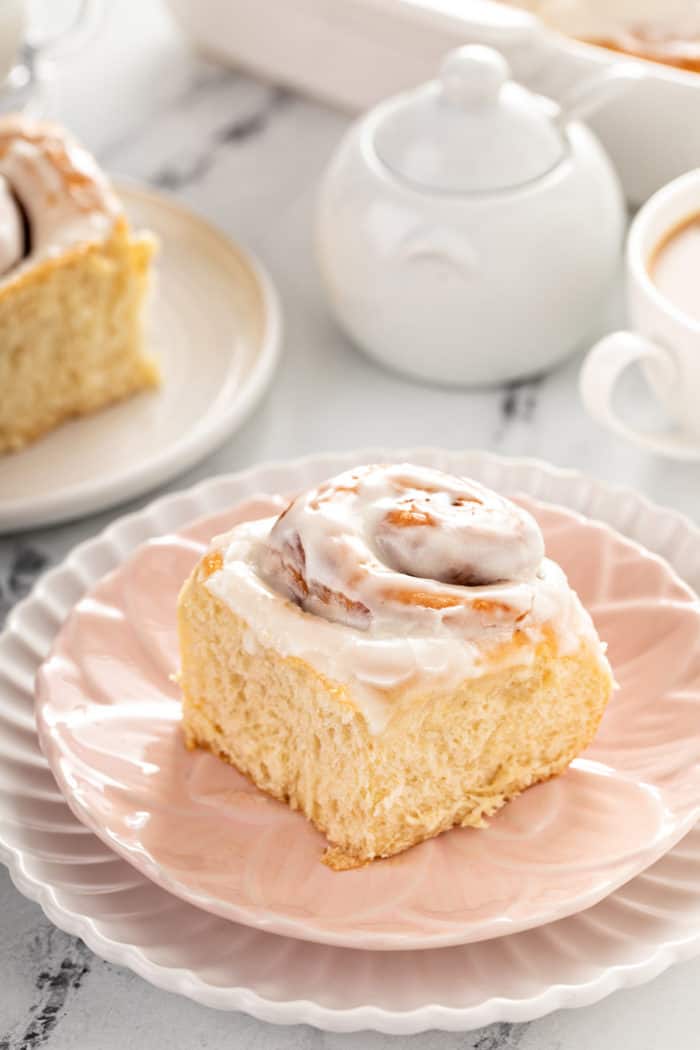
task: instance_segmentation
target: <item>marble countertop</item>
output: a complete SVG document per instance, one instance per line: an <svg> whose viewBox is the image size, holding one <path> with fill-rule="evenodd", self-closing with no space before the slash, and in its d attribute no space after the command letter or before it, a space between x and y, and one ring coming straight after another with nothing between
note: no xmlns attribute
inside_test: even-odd
<svg viewBox="0 0 700 1050"><path fill-rule="evenodd" d="M143 180L178 197L255 252L268 265L282 297L286 327L283 359L270 393L248 423L217 452L170 487L272 458L373 445L471 447L542 458L640 489L650 497L700 520L699 467L654 459L604 433L585 417L575 388L580 359L574 359L544 379L474 393L428 388L384 372L355 351L337 331L325 308L313 259L311 225L318 178L348 118L283 90L213 66L194 56L158 0L129 0L113 0L98 39L56 76L55 112L82 137L109 171ZM377 1034L329 1035L304 1027L276 1028L238 1014L221 1014L153 988L131 973L97 959L81 942L52 927L36 905L21 897L0 869L0 1050L59 1050L82 1047L187 1050L233 1045L259 1049L386 1048L400 1042ZM676 967L643 988L618 993L594 1007L558 1013L531 1024L503 1024L466 1034L431 1033L399 1041L425 1050L686 1050L697 1047L700 1028L700 959ZM121 508L75 523L0 539L0 620L46 567L57 562L78 540L98 532ZM644 416L642 385L631 378L622 394L628 409ZM605 325L621 324L619 295Z"/></svg>

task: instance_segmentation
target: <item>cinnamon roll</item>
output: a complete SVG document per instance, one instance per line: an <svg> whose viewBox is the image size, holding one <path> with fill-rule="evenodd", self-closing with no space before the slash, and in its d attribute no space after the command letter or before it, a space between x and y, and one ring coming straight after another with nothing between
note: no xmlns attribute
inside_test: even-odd
<svg viewBox="0 0 700 1050"><path fill-rule="evenodd" d="M695 0L618 0L603 3L592 0L502 0L510 5L526 9L537 15L548 25L570 37L629 56L695 73L700 73L700 7Z"/></svg>
<svg viewBox="0 0 700 1050"><path fill-rule="evenodd" d="M542 533L530 513L479 484L432 469L402 464L361 466L296 497L285 507L271 500L271 515L241 524L214 540L181 592L178 608L185 743L208 748L250 777L262 789L302 811L329 840L326 863L341 869L393 854L455 825L475 826L528 786L561 772L592 739L612 689L611 671L592 622L559 566L545 556Z"/></svg>
<svg viewBox="0 0 700 1050"><path fill-rule="evenodd" d="M88 413L158 382L158 370L142 348L141 313L155 241L150 235L132 235L121 205L93 158L63 128L18 117L0 117L0 390L0 453L18 449L69 417Z"/></svg>

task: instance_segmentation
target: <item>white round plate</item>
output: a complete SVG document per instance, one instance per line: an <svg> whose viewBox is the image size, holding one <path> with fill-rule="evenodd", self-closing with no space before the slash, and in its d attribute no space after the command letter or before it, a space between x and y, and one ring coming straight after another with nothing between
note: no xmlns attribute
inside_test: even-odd
<svg viewBox="0 0 700 1050"><path fill-rule="evenodd" d="M148 305L147 339L164 373L161 386L86 417L65 423L21 452L0 457L0 532L55 523L102 509L143 493L187 469L222 443L248 417L271 381L277 361L281 336L281 312L275 288L259 263L230 240L174 200L130 184L116 184L134 229L152 229L160 242L153 293Z"/></svg>
<svg viewBox="0 0 700 1050"><path fill-rule="evenodd" d="M374 450L267 465L228 477L212 479L191 490L162 497L142 511L125 517L74 551L65 562L42 578L32 595L13 611L0 642L0 854L20 891L39 902L51 920L112 961L128 966L155 984L218 1008L243 1010L263 1020L282 1023L309 1023L328 1030L347 1031L371 1028L403 1035L432 1028L465 1030L497 1021L533 1019L557 1008L589 1004L617 989L650 979L674 962L700 952L700 829L695 829L660 861L593 908L547 926L478 944L426 951L385 953L336 948L283 938L227 922L183 902L138 874L72 816L38 747L33 714L33 679L63 619L87 588L145 540L259 492L299 489L361 461L399 459L423 462L472 476L502 491L526 493L600 519L666 558L691 587L700 588L700 530L675 512L656 507L637 494L531 461L506 460L481 453L453 453L425 450Z"/></svg>

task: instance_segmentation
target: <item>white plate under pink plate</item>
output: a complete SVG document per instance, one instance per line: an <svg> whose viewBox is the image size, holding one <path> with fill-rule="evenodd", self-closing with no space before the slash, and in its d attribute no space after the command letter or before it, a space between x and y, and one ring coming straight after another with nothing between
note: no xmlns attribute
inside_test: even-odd
<svg viewBox="0 0 700 1050"><path fill-rule="evenodd" d="M540 1017L556 1008L587 1006L616 990L646 982L678 961L700 953L700 829L699 825L658 862L593 907L553 924L469 946L390 954L321 946L237 925L198 909L160 888L119 857L72 815L39 748L34 717L34 675L74 603L109 570L119 566L138 544L263 491L300 489L362 461L410 460L469 475L501 491L526 492L606 522L665 558L696 593L700 591L700 529L675 511L651 504L639 493L532 460L508 459L479 451L449 452L437 449L388 450L375 448L262 465L160 497L138 512L123 517L73 551L63 563L48 572L31 594L12 611L0 640L0 857L21 893L36 901L57 926L82 938L98 955L137 973L155 985L219 1009L242 1010L270 1023L307 1023L331 1031L377 1030L404 1035L432 1029L466 1030L499 1021L521 1021Z"/></svg>
<svg viewBox="0 0 700 1050"><path fill-rule="evenodd" d="M226 764L206 753L187 753L181 739L174 612L178 589L210 537L241 518L269 513L271 501L259 498L147 543L77 603L39 674L37 717L41 742L55 776L75 814L133 866L172 893L218 915L276 933L347 947L388 949L431 948L480 940L540 925L589 907L652 863L689 830L700 814L700 608L694 595L661 560L605 526L568 511L522 497L543 527L548 553L562 564L610 646L610 656L619 686L592 747L561 777L531 789L504 809L485 830L456 829L392 859L352 872L334 873L320 863L324 840L302 816L264 796Z"/></svg>

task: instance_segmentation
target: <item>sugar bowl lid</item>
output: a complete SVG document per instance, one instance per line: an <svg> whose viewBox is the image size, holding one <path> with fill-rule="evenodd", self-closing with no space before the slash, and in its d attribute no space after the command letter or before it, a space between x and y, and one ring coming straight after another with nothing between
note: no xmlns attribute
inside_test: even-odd
<svg viewBox="0 0 700 1050"><path fill-rule="evenodd" d="M393 175L424 191L450 193L484 193L513 189L538 178L556 166L566 153L566 141L555 116L559 107L512 81L508 64L499 52L486 46L468 45L450 52L443 62L437 79L388 101L375 112L373 147L379 159Z"/></svg>

